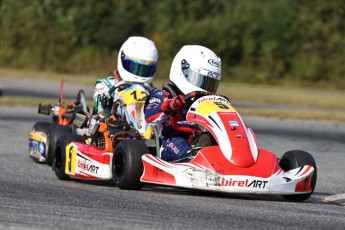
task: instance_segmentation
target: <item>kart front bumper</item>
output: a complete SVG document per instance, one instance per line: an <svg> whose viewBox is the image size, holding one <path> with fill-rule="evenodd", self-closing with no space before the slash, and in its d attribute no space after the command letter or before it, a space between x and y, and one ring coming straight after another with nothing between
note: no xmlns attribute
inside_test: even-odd
<svg viewBox="0 0 345 230"><path fill-rule="evenodd" d="M142 157L144 165L144 172L141 178L142 182L152 183L180 187L228 193L255 194L277 194L284 195L308 193L312 192L310 181L314 171L314 167L307 165L303 167L287 171L280 169L274 172L268 177L251 176L238 174L224 175L203 166L191 163L169 163L162 160L151 155L145 155Z"/></svg>
<svg viewBox="0 0 345 230"><path fill-rule="evenodd" d="M46 162L46 159L45 159L47 151L46 142L47 144L47 136L45 133L41 132L34 131L30 131L29 136L29 157L35 161L42 162Z"/></svg>

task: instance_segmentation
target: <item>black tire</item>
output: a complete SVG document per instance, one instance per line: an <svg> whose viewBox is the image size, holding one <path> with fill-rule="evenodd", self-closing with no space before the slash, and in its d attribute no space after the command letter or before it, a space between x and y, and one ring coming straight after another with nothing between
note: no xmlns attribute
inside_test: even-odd
<svg viewBox="0 0 345 230"><path fill-rule="evenodd" d="M114 154L112 164L112 168L113 180L115 183L115 185L121 189L134 190L138 190L142 188L145 184L139 180L143 172L143 165L141 157L145 154L150 153L144 142L137 140L124 140L119 143L114 151Z"/></svg>
<svg viewBox="0 0 345 230"><path fill-rule="evenodd" d="M49 122L39 121L41 122L36 122L33 127L32 130L39 131L47 134L50 126L52 124Z"/></svg>
<svg viewBox="0 0 345 230"><path fill-rule="evenodd" d="M202 147L202 148L210 146L214 146L218 145L217 142L210 132L205 132L201 134L199 138L195 144L195 147Z"/></svg>
<svg viewBox="0 0 345 230"><path fill-rule="evenodd" d="M50 166L52 166L53 157L58 139L62 136L67 134L71 134L72 132L72 127L68 125L67 125L54 124L50 126L47 138L47 148L46 163Z"/></svg>
<svg viewBox="0 0 345 230"><path fill-rule="evenodd" d="M84 112L89 112L89 108L88 110L86 99L85 92L83 89L80 89L78 92L76 100L76 102L82 105L82 108Z"/></svg>
<svg viewBox="0 0 345 230"><path fill-rule="evenodd" d="M54 154L53 163L53 168L58 179L63 180L74 180L68 176L65 172L66 158L66 146L72 142L84 142L84 138L82 136L78 135L71 134L67 134L67 135L60 137L57 142Z"/></svg>
<svg viewBox="0 0 345 230"><path fill-rule="evenodd" d="M292 195L283 195L283 197L289 200L298 201L302 201L308 199L312 194L314 190L316 185L317 175L317 169L315 161L313 157L310 153L300 150L293 150L285 153L282 157L280 161L280 165L283 170L289 170L307 165L310 165L314 167L314 172L311 179L311 189L312 189L311 193Z"/></svg>

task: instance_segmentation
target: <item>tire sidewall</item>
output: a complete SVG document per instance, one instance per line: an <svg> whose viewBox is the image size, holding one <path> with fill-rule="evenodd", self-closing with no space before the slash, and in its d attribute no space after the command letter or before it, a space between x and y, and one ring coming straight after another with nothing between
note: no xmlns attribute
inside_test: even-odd
<svg viewBox="0 0 345 230"><path fill-rule="evenodd" d="M47 138L47 154L46 161L48 165L52 166L53 157L57 143L60 137L61 137L64 135L71 134L72 132L72 128L70 125L66 125L54 124L50 126Z"/></svg>
<svg viewBox="0 0 345 230"><path fill-rule="evenodd" d="M143 172L143 165L141 157L145 154L150 152L146 146L142 141L134 140L126 140L120 142L114 152L112 164L112 168L113 180L116 186L122 189L134 189L134 190L142 188L144 185L144 183L140 181L141 176ZM119 161L122 168L117 167Z"/></svg>
<svg viewBox="0 0 345 230"><path fill-rule="evenodd" d="M54 154L53 162L53 166L56 176L61 180L73 180L65 173L66 159L66 146L72 142L81 142L85 139L81 136L73 134L68 134L60 137L57 142L56 148Z"/></svg>
<svg viewBox="0 0 345 230"><path fill-rule="evenodd" d="M281 161L281 165L285 165L281 168L284 170L290 170L295 168L302 167L306 165L310 165L314 167L314 171L311 180L311 189L312 189L311 193L304 194L288 195L286 195L282 196L290 200L300 201L308 199L314 191L315 187L316 187L317 173L317 169L315 161L312 155L309 153L305 151L299 150L293 150L286 152L282 157L280 161Z"/></svg>

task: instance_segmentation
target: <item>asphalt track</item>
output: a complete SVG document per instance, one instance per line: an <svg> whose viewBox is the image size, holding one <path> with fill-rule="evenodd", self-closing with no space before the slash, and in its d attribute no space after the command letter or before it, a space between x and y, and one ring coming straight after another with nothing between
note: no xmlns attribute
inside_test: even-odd
<svg viewBox="0 0 345 230"><path fill-rule="evenodd" d="M60 93L60 89L61 83L57 81L45 80L30 79L24 78L22 79L18 77L15 78L11 77L6 77L0 76L0 87L2 84L2 96L11 97L9 96L24 97L29 97L52 98L58 100ZM65 80L64 82L63 95L64 98L76 98L79 89L84 89L87 99L91 99L93 94L93 85L73 84ZM95 77L95 81L97 80Z"/></svg>
<svg viewBox="0 0 345 230"><path fill-rule="evenodd" d="M280 156L287 150L296 149L306 150L312 153L317 163L318 171L317 185L314 194L306 202L290 202L278 196L236 195L203 192L160 186L147 185L140 191L124 191L114 187L113 182L69 182L59 181L51 169L46 165L33 162L28 156L28 139L27 135L34 122L47 119L47 116L37 114L36 108L2 107L0 109L0 160L0 229L344 229L345 223L345 207L325 202L322 200L333 195L345 193L344 163L345 135L345 124L340 123L296 121L248 117L244 117L245 122L254 129L260 147L274 151Z"/></svg>

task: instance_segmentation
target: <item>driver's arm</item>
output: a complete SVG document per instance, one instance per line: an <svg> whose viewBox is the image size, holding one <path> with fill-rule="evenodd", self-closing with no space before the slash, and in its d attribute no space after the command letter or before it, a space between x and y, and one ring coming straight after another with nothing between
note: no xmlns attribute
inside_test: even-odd
<svg viewBox="0 0 345 230"><path fill-rule="evenodd" d="M144 113L146 122L150 124L160 124L166 121L169 117L170 116L162 111L161 106L164 102L164 101L168 100L168 93L165 91L156 89L152 92L149 95L145 102Z"/></svg>

